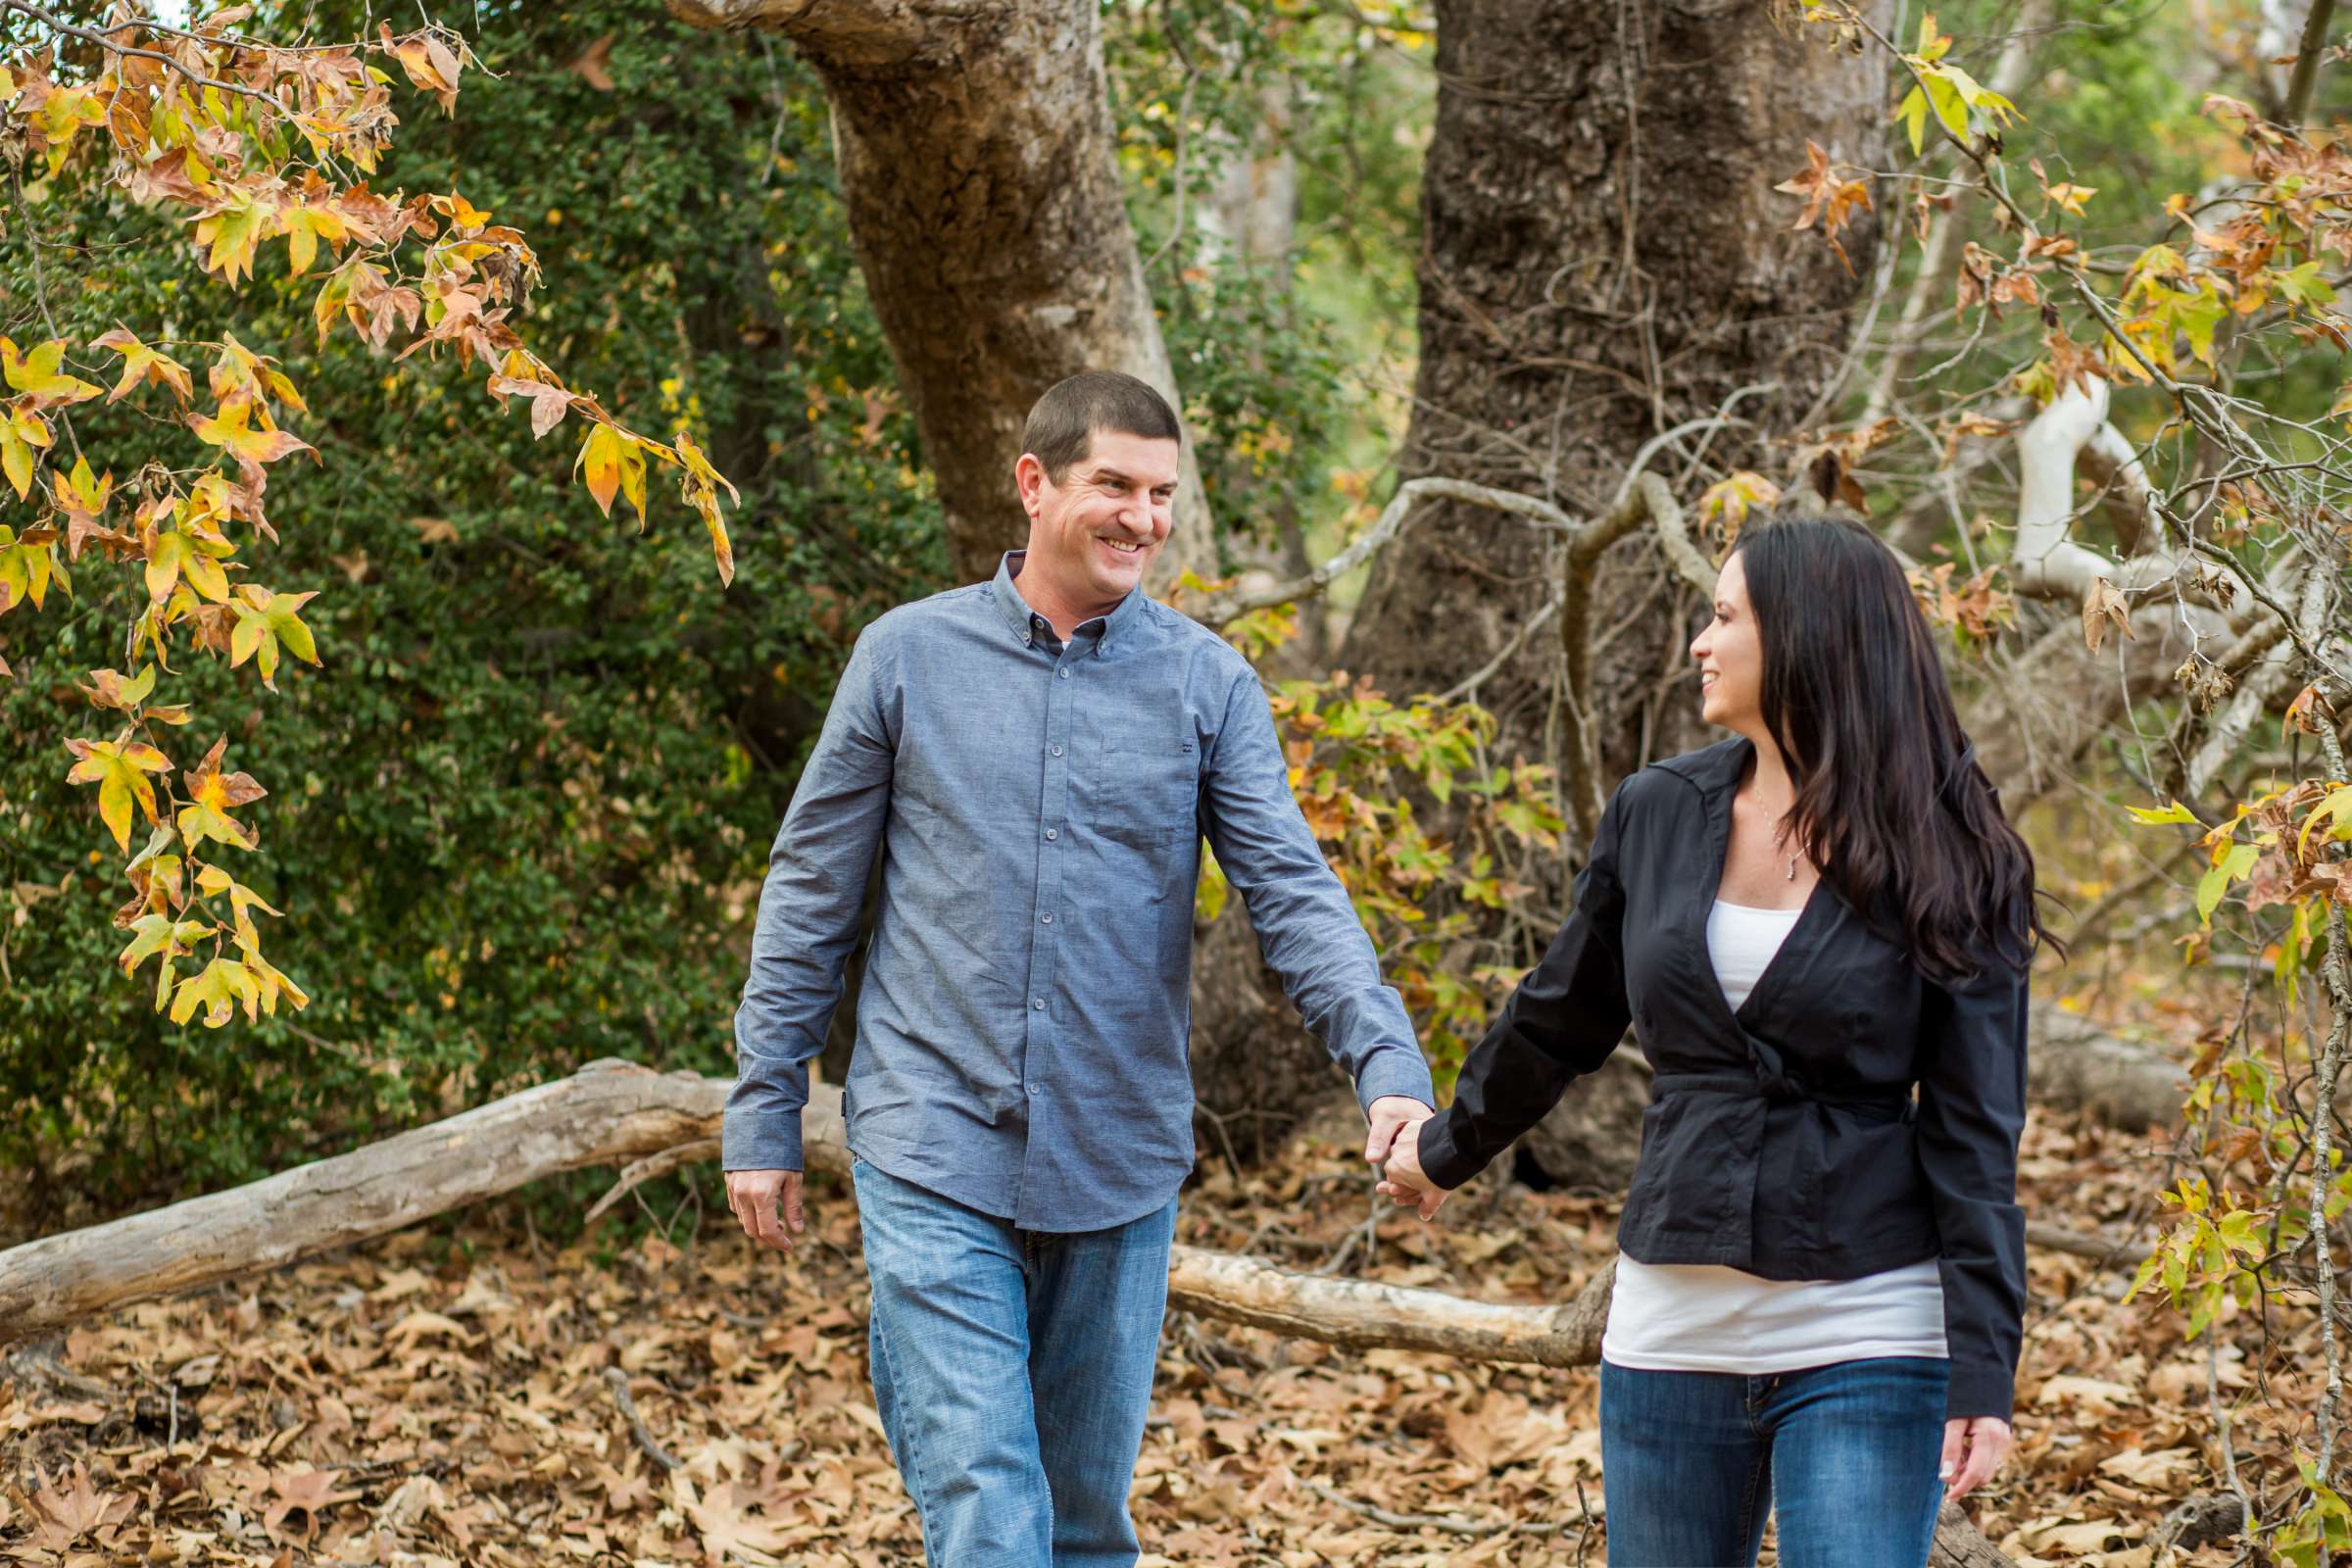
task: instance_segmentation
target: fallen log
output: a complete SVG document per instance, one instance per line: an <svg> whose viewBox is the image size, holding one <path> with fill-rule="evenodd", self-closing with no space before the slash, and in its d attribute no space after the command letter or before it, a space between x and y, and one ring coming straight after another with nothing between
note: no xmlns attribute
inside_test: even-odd
<svg viewBox="0 0 2352 1568"><path fill-rule="evenodd" d="M352 1152L235 1188L0 1251L0 1346L39 1336L115 1306L270 1269L335 1247L368 1240L562 1171L628 1162L617 1184L591 1211L600 1212L636 1181L716 1153L719 1120L732 1081L606 1058L557 1080ZM1351 1348L1412 1348L1557 1366L1592 1363L1614 1270L1604 1267L1574 1303L1558 1307L1495 1306L1437 1292L1288 1273L1251 1259L1180 1246L1172 1262L1171 1293L1188 1310ZM840 1171L848 1160L838 1089L817 1084L805 1116L805 1144L813 1165ZM2131 1243L2035 1224L2028 1233L2031 1244L2110 1262Z"/></svg>
<svg viewBox="0 0 2352 1568"><path fill-rule="evenodd" d="M2032 1046L2028 1055L2029 1092L2035 1104L2080 1111L2103 1124L2131 1134L2178 1125L2186 1093L2184 1067L2154 1050L2117 1037L2091 1020L2067 1012L2054 1004L2036 1004L2032 1007Z"/></svg>
<svg viewBox="0 0 2352 1568"><path fill-rule="evenodd" d="M1521 1362L1561 1368L1597 1365L1615 1263L1603 1266L1569 1304L1545 1307L1479 1302L1433 1290L1289 1272L1257 1259L1178 1245L1171 1256L1169 1304L1208 1317L1352 1349L1398 1348L1449 1354L1472 1360Z"/></svg>
<svg viewBox="0 0 2352 1568"><path fill-rule="evenodd" d="M714 1135L731 1081L688 1072L662 1074L633 1063L605 1059L560 1079L331 1158L108 1223L41 1239L0 1253L0 1346L56 1329L105 1309L278 1266L333 1247L374 1238L558 1172L625 1160ZM809 1108L809 1141L841 1145L838 1096Z"/></svg>
<svg viewBox="0 0 2352 1568"><path fill-rule="evenodd" d="M334 1247L373 1238L560 1171L633 1161L653 1170L682 1162L681 1148L713 1140L731 1081L601 1059L574 1074L378 1143L230 1190L0 1251L0 1346L41 1335L114 1306L271 1268ZM1180 1245L1171 1255L1170 1304L1197 1314L1350 1348L1392 1348L1556 1367L1595 1365L1614 1267L1603 1267L1566 1306L1481 1303L1431 1290L1289 1273L1257 1260ZM811 1164L837 1170L848 1160L838 1090L819 1085L805 1115L804 1142ZM1977 1566L2007 1561L1955 1509L1938 1526L1938 1561Z"/></svg>

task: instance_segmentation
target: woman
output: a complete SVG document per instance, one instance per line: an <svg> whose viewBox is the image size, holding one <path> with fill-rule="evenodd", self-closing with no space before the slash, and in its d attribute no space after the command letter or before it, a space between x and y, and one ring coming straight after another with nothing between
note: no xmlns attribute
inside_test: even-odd
<svg viewBox="0 0 2352 1568"><path fill-rule="evenodd" d="M1654 1071L1602 1350L1600 1436L1611 1564L1752 1564L1768 1508L1778 1509L1780 1560L1790 1568L1878 1568L1926 1562L1940 1499L1983 1484L2005 1455L2025 1293L2023 1214L2012 1200L2025 1090L2028 962L2045 933L2034 906L2034 863L1961 732L1930 632L1895 559L1868 530L1841 520L1792 519L1752 526L1721 568L1712 618L1692 643L1705 719L1738 732L1727 741L1647 766L1618 786L1598 822L1568 920L1464 1064L1451 1105L1399 1138L1380 1190L1426 1216L1551 1108L1570 1080L1602 1064L1632 1022Z"/></svg>

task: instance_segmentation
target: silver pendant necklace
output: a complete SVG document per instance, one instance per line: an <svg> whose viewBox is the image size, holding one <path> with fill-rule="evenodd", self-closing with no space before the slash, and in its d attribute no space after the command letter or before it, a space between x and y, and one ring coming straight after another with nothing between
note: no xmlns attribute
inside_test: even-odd
<svg viewBox="0 0 2352 1568"><path fill-rule="evenodd" d="M1789 826L1785 822L1776 834L1776 850L1785 850ZM1787 869L1787 880L1793 882L1796 876L1796 855L1792 853L1788 855Z"/></svg>

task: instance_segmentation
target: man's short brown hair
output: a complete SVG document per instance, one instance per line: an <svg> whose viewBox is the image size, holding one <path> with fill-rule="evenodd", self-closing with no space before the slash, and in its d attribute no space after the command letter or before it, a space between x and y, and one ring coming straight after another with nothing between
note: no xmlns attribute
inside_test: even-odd
<svg viewBox="0 0 2352 1568"><path fill-rule="evenodd" d="M1177 416L1165 399L1146 381L1115 370L1088 369L1061 380L1041 396L1031 410L1024 428L1022 451L1039 459L1053 484L1061 484L1071 466L1089 455L1093 433L1099 430L1182 442L1182 428Z"/></svg>

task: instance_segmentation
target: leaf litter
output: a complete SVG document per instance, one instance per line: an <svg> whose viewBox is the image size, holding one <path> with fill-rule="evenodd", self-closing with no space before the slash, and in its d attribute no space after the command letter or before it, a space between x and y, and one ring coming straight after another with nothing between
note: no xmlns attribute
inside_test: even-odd
<svg viewBox="0 0 2352 1568"><path fill-rule="evenodd" d="M767 1565L883 1568L921 1562L919 1528L890 1460L867 1379L864 1284L855 1204L841 1182L813 1180L810 1244L784 1259L715 1228L683 1251L655 1234L601 1265L591 1238L558 1252L488 1207L457 1220L455 1246L419 1228L193 1296L131 1305L0 1361L0 1560L73 1568L123 1562L454 1568L457 1564ZM1161 1343L1155 1397L1131 1494L1150 1568L1602 1564L1607 1559L1594 1375L1392 1350L1348 1351L1173 1312ZM2226 1564L2231 1545L2167 1546L2161 1522L2187 1495L2225 1492L2204 1341L2182 1343L2179 1319L2153 1299L2120 1304L2130 1269L2035 1248L2016 1452L2001 1478L1967 1503L1978 1526L2019 1563ZM1617 1200L1481 1182L1431 1225L1384 1211L1368 1264L1359 1238L1372 1208L1365 1165L1341 1142L1305 1138L1275 1165L1240 1174L1207 1159L1185 1197L1180 1241L1500 1301L1565 1301L1610 1255ZM2162 1145L2036 1110L2029 1125L2020 1188L2034 1220L2116 1234L2144 1210ZM2314 1327L2275 1316L2269 1356L2242 1316L2223 1323L2210 1371L2231 1419L2234 1460L2257 1500L2291 1478L2296 1410L2310 1409Z"/></svg>

